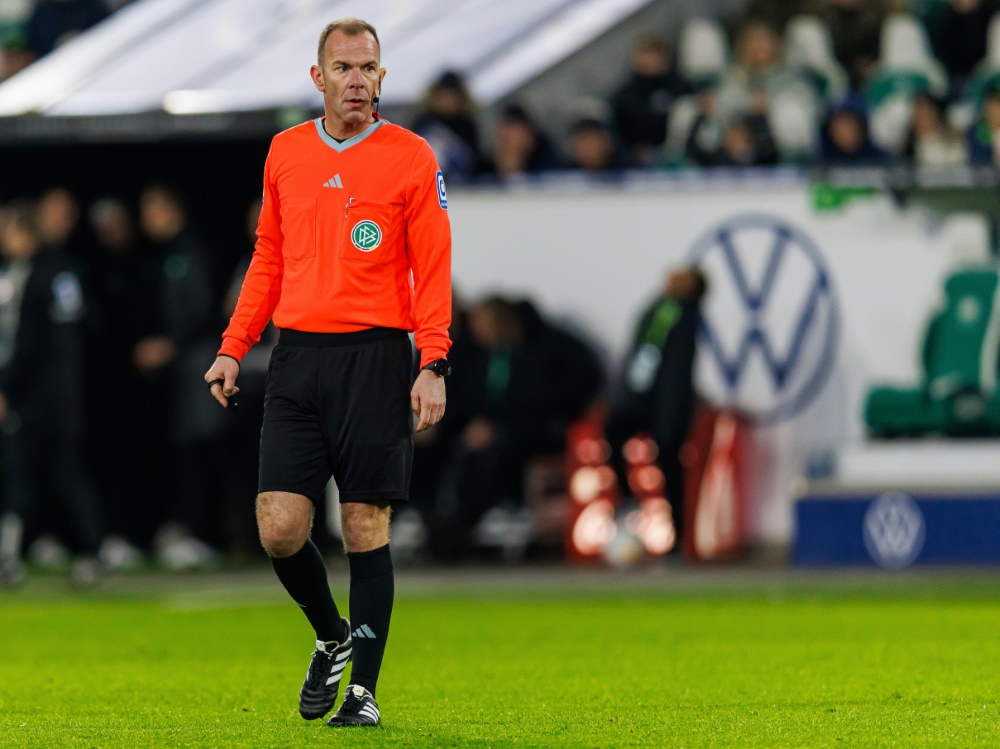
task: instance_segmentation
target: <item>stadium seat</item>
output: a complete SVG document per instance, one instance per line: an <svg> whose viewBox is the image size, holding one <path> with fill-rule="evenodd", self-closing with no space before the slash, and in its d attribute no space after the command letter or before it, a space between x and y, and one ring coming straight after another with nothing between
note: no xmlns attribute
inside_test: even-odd
<svg viewBox="0 0 1000 749"><path fill-rule="evenodd" d="M805 15L800 15L792 18L787 25L784 36L786 65L806 73L814 83L818 94L827 101L839 101L847 92L847 77L843 68L835 58L828 27L819 17Z"/></svg>
<svg viewBox="0 0 1000 749"><path fill-rule="evenodd" d="M870 105L874 110L890 99L900 97L910 99L918 93L928 92L941 97L947 92L947 76L942 66L933 56L923 27L913 15L900 13L889 17L883 24L880 47L880 57L867 86L866 95Z"/></svg>
<svg viewBox="0 0 1000 749"><path fill-rule="evenodd" d="M678 70L685 79L697 86L709 85L719 78L728 66L730 56L728 44L724 29L717 21L697 17L687 22L682 29L678 45Z"/></svg>
<svg viewBox="0 0 1000 749"><path fill-rule="evenodd" d="M818 109L815 94L805 86L793 85L777 91L772 97L768 110L768 122L776 144L784 161L792 161L804 159L815 151L818 128Z"/></svg>
<svg viewBox="0 0 1000 749"><path fill-rule="evenodd" d="M1000 433L1000 397L996 388L998 353L1000 349L1000 306L997 302L998 274L994 268L977 268L956 271L946 281L944 308L932 318L924 339L923 356L924 380L918 387L906 388L879 386L871 389L865 407L865 421L873 436L886 437L935 433L957 436Z"/></svg>

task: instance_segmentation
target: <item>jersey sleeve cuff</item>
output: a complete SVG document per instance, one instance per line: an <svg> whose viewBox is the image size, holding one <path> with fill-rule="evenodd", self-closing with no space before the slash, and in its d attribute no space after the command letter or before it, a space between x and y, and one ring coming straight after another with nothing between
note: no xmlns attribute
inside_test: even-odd
<svg viewBox="0 0 1000 749"><path fill-rule="evenodd" d="M239 363L250 348L231 338L224 338L222 346L216 354L220 356L226 355L234 359Z"/></svg>
<svg viewBox="0 0 1000 749"><path fill-rule="evenodd" d="M447 350L442 348L432 348L434 349L421 350L421 355L420 368L423 368L433 361L447 357Z"/></svg>

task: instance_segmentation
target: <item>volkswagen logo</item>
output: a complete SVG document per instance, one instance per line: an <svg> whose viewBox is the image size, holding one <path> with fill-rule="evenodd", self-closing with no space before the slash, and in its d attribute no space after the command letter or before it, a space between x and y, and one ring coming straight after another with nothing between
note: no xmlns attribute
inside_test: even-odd
<svg viewBox="0 0 1000 749"><path fill-rule="evenodd" d="M818 246L804 232L782 219L761 213L734 217L700 237L690 255L711 280L711 292L703 302L699 363L699 386L704 395L718 405L735 408L759 423L774 423L796 415L818 396L832 372L838 338L839 314L831 276Z"/></svg>
<svg viewBox="0 0 1000 749"><path fill-rule="evenodd" d="M901 492L886 492L872 501L865 514L862 529L865 546L873 560L881 566L891 569L901 569L913 563L923 549L925 538L925 524L923 516L915 501L909 496Z"/></svg>

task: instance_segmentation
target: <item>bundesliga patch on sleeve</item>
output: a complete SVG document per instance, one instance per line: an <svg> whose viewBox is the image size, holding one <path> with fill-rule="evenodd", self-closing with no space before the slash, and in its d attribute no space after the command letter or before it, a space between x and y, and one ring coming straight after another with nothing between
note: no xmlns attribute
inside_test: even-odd
<svg viewBox="0 0 1000 749"><path fill-rule="evenodd" d="M436 173L437 192L439 203L442 209L447 210L448 206L445 182L441 170Z"/></svg>

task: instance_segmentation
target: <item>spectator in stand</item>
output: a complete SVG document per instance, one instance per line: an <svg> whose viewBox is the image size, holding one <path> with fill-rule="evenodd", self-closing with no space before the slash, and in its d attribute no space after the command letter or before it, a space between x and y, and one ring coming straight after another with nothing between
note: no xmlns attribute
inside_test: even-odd
<svg viewBox="0 0 1000 749"><path fill-rule="evenodd" d="M145 391L155 396L145 398L147 416L158 422L161 439L152 449L174 472L159 479L173 489L166 511L170 521L158 530L154 542L160 562L169 568L180 569L208 566L214 562L217 554L199 536L216 536L210 522L212 493L207 490L208 483L218 475L212 473L212 456L218 456L227 414L222 410L203 408L204 382L200 376L204 361L214 357L216 333L221 326L218 301L214 298L205 247L197 232L189 225L186 210L178 193L168 187L157 185L145 188L140 197L140 224L151 245L144 255L143 279L147 285L142 294L146 302L143 334L133 350L133 362L146 381Z"/></svg>
<svg viewBox="0 0 1000 749"><path fill-rule="evenodd" d="M484 159L481 155L474 103L463 78L456 72L446 71L428 89L424 98L424 110L416 117L412 130L426 139L432 148L448 184L471 181L482 171Z"/></svg>
<svg viewBox="0 0 1000 749"><path fill-rule="evenodd" d="M560 168L562 161L552 143L522 106L514 104L506 107L502 113L496 129L494 153L491 171L500 179L505 181Z"/></svg>
<svg viewBox="0 0 1000 749"><path fill-rule="evenodd" d="M762 21L774 28L783 31L789 20L795 16L803 13L803 9L806 4L806 0L750 0L742 9L742 18Z"/></svg>
<svg viewBox="0 0 1000 749"><path fill-rule="evenodd" d="M472 529L486 512L505 500L523 501L523 473L531 457L564 451L566 431L570 423L581 415L598 393L604 379L595 353L575 335L543 319L532 303L494 296L477 303L470 312L468 322L472 338L487 354L480 381L474 385L477 400L459 437L453 461L455 502L450 516L438 518L431 526L431 545L438 557L459 558L467 551Z"/></svg>
<svg viewBox="0 0 1000 749"><path fill-rule="evenodd" d="M27 23L27 36L28 48L38 57L45 56L72 37L98 23L108 15L108 7L100 0L37 0L33 11Z"/></svg>
<svg viewBox="0 0 1000 749"><path fill-rule="evenodd" d="M677 536L675 548L679 551L684 530L684 485L680 451L688 432L696 401L693 373L700 316L700 304L707 287L706 277L697 267L680 268L669 274L661 294L643 312L633 334L631 346L624 367L622 381L613 400L606 436L612 449L611 462L618 477L620 490L626 497L634 494L628 480L626 463L622 448L629 439L641 431L650 433L658 447L660 465L664 473L668 500L671 504Z"/></svg>
<svg viewBox="0 0 1000 749"><path fill-rule="evenodd" d="M781 59L782 51L781 42L775 30L767 24L759 21L749 21L737 34L735 61L722 77L716 92L719 117L724 121L749 112L755 115L766 115L771 100L775 95L784 94L795 88L805 100L811 100L814 88L801 74L784 66Z"/></svg>
<svg viewBox="0 0 1000 749"><path fill-rule="evenodd" d="M73 578L80 585L96 584L104 574L97 557L105 534L102 506L90 482L84 457L85 421L84 334L83 323L86 312L82 285L69 260L57 248L44 246L37 230L35 210L25 203L6 207L0 228L0 286L7 291L0 296L0 409L5 489L0 510L0 585L17 584L21 578L22 536L26 519L43 513L48 492L53 492L60 503L61 515L74 531L80 556L73 568Z"/></svg>
<svg viewBox="0 0 1000 749"><path fill-rule="evenodd" d="M904 153L905 157L912 161L915 165L925 167L952 167L966 165L969 159L967 147L960 133L952 129L946 119L943 101L929 94L923 92L914 98L912 106L912 123Z"/></svg>
<svg viewBox="0 0 1000 749"><path fill-rule="evenodd" d="M573 124L569 138L571 168L591 174L597 174L620 171L631 166L632 162L628 158L617 146L614 136L609 127L598 119L591 117L584 117Z"/></svg>
<svg viewBox="0 0 1000 749"><path fill-rule="evenodd" d="M88 449L99 490L107 505L109 528L115 535L104 560L111 568L127 568L138 563L139 557L134 548L149 541L161 502L135 502L135 487L146 484L151 471L142 461L142 447L148 440L142 430L144 421L135 405L144 401L144 381L132 362L132 352L139 336L135 312L143 305L137 282L137 228L128 207L116 198L105 198L94 203L88 212L89 223L96 241L96 250L89 260L88 286L93 295L88 387L90 422Z"/></svg>
<svg viewBox="0 0 1000 749"><path fill-rule="evenodd" d="M890 158L889 154L874 144L870 137L866 112L863 102L859 100L847 100L832 109L823 126L820 147L819 162L826 166L842 167L853 166L873 166L887 164Z"/></svg>
<svg viewBox="0 0 1000 749"><path fill-rule="evenodd" d="M1000 164L1000 160L997 156L1000 151L1000 88L991 88L984 95L980 120L972 126L967 135L970 162L974 164Z"/></svg>
<svg viewBox="0 0 1000 749"><path fill-rule="evenodd" d="M691 88L674 69L669 49L664 42L655 38L647 37L639 40L633 47L631 54L631 69L629 78L611 98L610 103L613 110L615 125L623 143L635 163L647 165L653 161L665 140L670 109L675 99L690 92Z"/></svg>
<svg viewBox="0 0 1000 749"><path fill-rule="evenodd" d="M807 12L818 16L824 21L829 29L835 55L847 72L852 88L859 91L863 88L880 53L881 31L882 24L890 11L896 9L893 0L813 0L807 7Z"/></svg>
<svg viewBox="0 0 1000 749"><path fill-rule="evenodd" d="M695 120L689 133L685 150L687 158L699 166L715 167L719 166L738 167L774 165L778 160L778 155L764 109L766 98L762 95L754 97L754 109L747 114L731 116L728 122L722 125L716 116L715 96L709 92L705 92L698 98L701 110Z"/></svg>
<svg viewBox="0 0 1000 749"><path fill-rule="evenodd" d="M936 58L945 66L951 80L951 89L956 95L961 93L974 70L986 55L989 22L998 9L998 4L989 0L950 0L950 2L938 2L925 21Z"/></svg>

